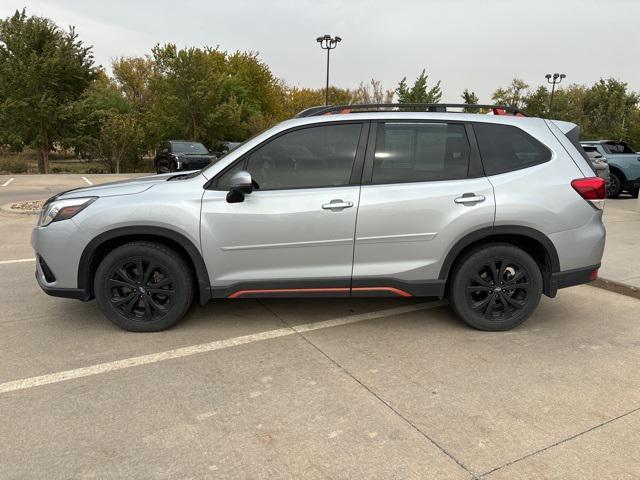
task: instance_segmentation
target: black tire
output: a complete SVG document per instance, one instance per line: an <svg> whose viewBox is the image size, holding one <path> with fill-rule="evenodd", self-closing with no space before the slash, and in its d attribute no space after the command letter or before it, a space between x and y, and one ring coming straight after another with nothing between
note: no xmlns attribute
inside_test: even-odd
<svg viewBox="0 0 640 480"><path fill-rule="evenodd" d="M171 161L169 165L168 172L176 172L177 170L177 166L175 162L173 161Z"/></svg>
<svg viewBox="0 0 640 480"><path fill-rule="evenodd" d="M611 172L609 176L609 181L607 184L607 189L606 193L608 198L616 198L620 195L622 191L623 183L621 176L617 173Z"/></svg>
<svg viewBox="0 0 640 480"><path fill-rule="evenodd" d="M453 309L465 323L477 329L488 331L502 331L509 330L523 323L536 309L542 293L542 276L539 267L532 257L519 248L507 243L492 243L478 246L467 253L457 262L453 272L449 292L449 299Z"/></svg>
<svg viewBox="0 0 640 480"><path fill-rule="evenodd" d="M193 300L194 292L192 276L189 266L182 256L166 246L155 242L137 241L120 246L108 254L98 266L94 280L94 291L99 308L108 319L125 330L137 332L152 332L164 330L174 325L185 315Z"/></svg>
<svg viewBox="0 0 640 480"><path fill-rule="evenodd" d="M157 165L157 173L159 174L168 173L170 172L170 168L168 164L162 161L159 161Z"/></svg>
<svg viewBox="0 0 640 480"><path fill-rule="evenodd" d="M637 186L636 188L630 189L629 192L632 197L633 198L637 199L639 195L640 190Z"/></svg>

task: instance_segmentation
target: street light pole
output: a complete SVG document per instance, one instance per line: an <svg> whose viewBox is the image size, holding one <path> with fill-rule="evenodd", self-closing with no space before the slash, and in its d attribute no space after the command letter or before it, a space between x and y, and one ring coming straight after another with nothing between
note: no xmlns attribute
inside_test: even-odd
<svg viewBox="0 0 640 480"><path fill-rule="evenodd" d="M553 113L552 112L553 99L555 90L555 86L561 82L566 76L565 74L555 73L553 74L546 74L545 77L550 85L552 83L552 89L550 97L549 106L549 114Z"/></svg>
<svg viewBox="0 0 640 480"><path fill-rule="evenodd" d="M336 36L332 38L329 34L325 34L325 35L321 37L317 37L316 41L319 43L321 48L327 51L326 81L325 96L325 105L329 105L328 99L329 77L330 54L330 50L336 48L337 44L342 40L340 37Z"/></svg>

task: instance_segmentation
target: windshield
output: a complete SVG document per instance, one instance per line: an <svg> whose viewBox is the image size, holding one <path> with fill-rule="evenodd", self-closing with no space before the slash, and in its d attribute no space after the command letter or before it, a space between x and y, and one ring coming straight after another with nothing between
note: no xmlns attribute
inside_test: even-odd
<svg viewBox="0 0 640 480"><path fill-rule="evenodd" d="M207 154L209 153L205 146L198 142L172 142L172 153L181 154Z"/></svg>

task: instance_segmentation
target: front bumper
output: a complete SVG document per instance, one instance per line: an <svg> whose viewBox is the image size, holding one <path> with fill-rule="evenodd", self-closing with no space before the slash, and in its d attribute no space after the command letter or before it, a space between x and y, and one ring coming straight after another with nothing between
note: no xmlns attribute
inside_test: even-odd
<svg viewBox="0 0 640 480"><path fill-rule="evenodd" d="M54 222L45 227L34 227L30 240L36 256L36 278L39 285L47 294L51 295L86 300L90 299L88 293L78 288L78 271L80 257L86 245L87 241L85 232L78 228L73 219L60 222Z"/></svg>
<svg viewBox="0 0 640 480"><path fill-rule="evenodd" d="M40 287L47 295L65 298L77 299L83 301L88 301L92 298L89 292L83 289L75 288L64 288L56 286L56 281L55 277L52 279L50 271L45 274L45 271L48 267L45 260L38 254L36 257L36 268L35 275L37 282ZM47 276L48 278L53 281L48 281Z"/></svg>

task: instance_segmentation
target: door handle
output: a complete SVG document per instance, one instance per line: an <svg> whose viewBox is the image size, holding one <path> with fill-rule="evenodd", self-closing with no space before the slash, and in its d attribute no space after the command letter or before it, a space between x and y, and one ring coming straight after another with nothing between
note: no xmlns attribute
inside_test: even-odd
<svg viewBox="0 0 640 480"><path fill-rule="evenodd" d="M339 199L335 199L330 201L330 203L324 204L322 206L323 209L328 210L340 210L345 208L349 208L353 207L353 203L351 202L344 202L343 200Z"/></svg>
<svg viewBox="0 0 640 480"><path fill-rule="evenodd" d="M466 193L461 196L462 197L455 198L454 202L458 204L474 204L485 201L485 196L481 195L477 195L473 193Z"/></svg>

